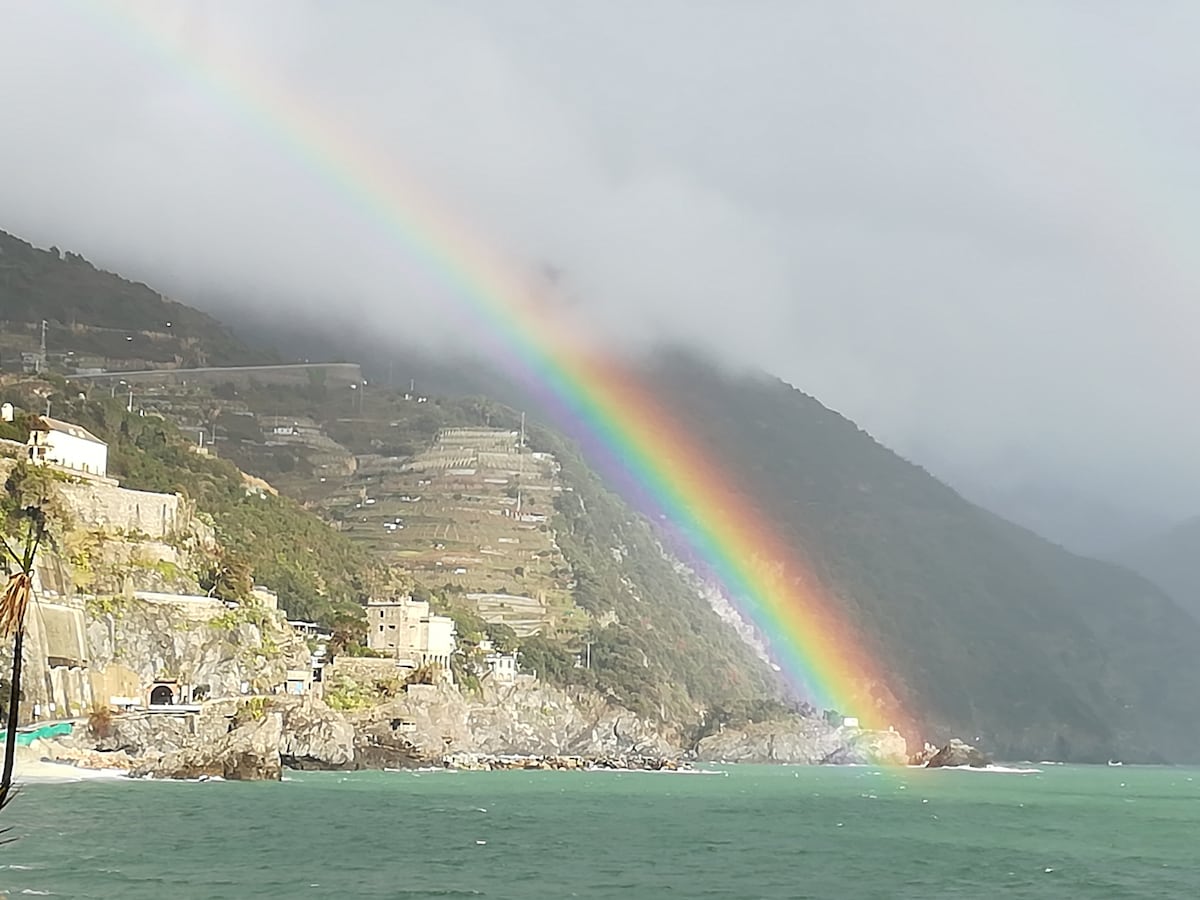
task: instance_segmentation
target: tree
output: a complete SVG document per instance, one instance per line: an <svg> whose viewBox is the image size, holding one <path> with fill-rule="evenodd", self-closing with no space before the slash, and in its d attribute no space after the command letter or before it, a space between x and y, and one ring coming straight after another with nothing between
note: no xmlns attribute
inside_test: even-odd
<svg viewBox="0 0 1200 900"><path fill-rule="evenodd" d="M243 557L223 549L219 557L200 579L201 585L206 591L208 595L228 601L240 601L249 597L254 584L251 566Z"/></svg>
<svg viewBox="0 0 1200 900"><path fill-rule="evenodd" d="M32 592L35 560L43 542L51 539L48 526L49 515L58 506L56 486L49 471L22 461L15 466L5 484L5 496L0 503L3 536L0 541L7 565L15 565L16 571L11 573L0 603L0 636L13 638L13 665L10 679L4 764L0 779L0 811L12 800L12 781L15 758L21 687L25 615Z"/></svg>

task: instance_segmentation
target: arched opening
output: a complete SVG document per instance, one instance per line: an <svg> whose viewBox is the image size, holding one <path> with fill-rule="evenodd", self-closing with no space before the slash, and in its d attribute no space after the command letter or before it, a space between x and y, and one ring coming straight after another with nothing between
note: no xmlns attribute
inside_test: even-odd
<svg viewBox="0 0 1200 900"><path fill-rule="evenodd" d="M150 705L154 706L171 705L174 703L174 695L172 689L168 685L160 684L152 689L150 696Z"/></svg>

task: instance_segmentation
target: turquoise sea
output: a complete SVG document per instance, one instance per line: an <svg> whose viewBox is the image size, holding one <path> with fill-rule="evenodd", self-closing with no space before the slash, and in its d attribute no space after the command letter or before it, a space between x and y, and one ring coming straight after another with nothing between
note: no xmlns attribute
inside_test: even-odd
<svg viewBox="0 0 1200 900"><path fill-rule="evenodd" d="M1045 765L1032 774L850 768L731 767L714 774L519 772L479 773L295 773L280 783L167 783L112 781L27 785L0 820L18 840L0 848L0 889L14 896L41 894L72 898L375 898L710 898L1200 898L1200 770L1129 767L1098 768Z"/></svg>

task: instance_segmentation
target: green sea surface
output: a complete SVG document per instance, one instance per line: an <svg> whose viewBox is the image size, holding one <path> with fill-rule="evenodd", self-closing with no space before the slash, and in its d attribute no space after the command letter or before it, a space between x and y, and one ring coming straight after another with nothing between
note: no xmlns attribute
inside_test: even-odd
<svg viewBox="0 0 1200 900"><path fill-rule="evenodd" d="M525 772L468 773L432 772L291 773L283 783L101 781L27 785L0 818L16 841L0 847L0 888L12 897L31 894L129 900L339 897L368 898L713 898L1200 898L1200 769L1040 765L1030 774L856 767L727 767L714 774Z"/></svg>

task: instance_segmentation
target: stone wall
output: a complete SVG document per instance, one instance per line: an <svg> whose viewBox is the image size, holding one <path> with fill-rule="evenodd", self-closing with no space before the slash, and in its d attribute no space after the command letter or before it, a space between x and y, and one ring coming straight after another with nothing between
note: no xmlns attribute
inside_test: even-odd
<svg viewBox="0 0 1200 900"><path fill-rule="evenodd" d="M179 495L136 491L104 484L89 483L63 484L62 495L66 504L75 520L87 523L91 529L143 534L153 539L165 539L184 531L190 526L190 511Z"/></svg>
<svg viewBox="0 0 1200 900"><path fill-rule="evenodd" d="M64 503L77 523L82 523L90 530L101 530L143 534L153 539L167 539L197 527L190 504L178 495L123 489L114 481L80 477L64 470L55 470L71 479L61 484L61 493ZM0 478L6 477L16 463L13 459L0 458ZM197 535L203 542L207 533Z"/></svg>
<svg viewBox="0 0 1200 900"><path fill-rule="evenodd" d="M399 667L395 659L383 658L337 656L326 671L325 677L344 678L362 684L399 675L406 675L413 670Z"/></svg>

